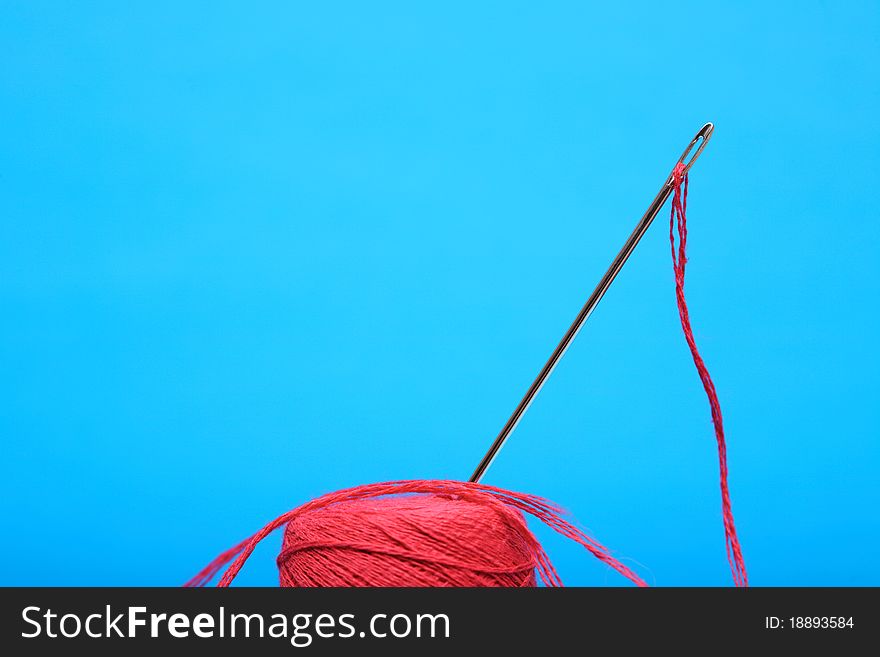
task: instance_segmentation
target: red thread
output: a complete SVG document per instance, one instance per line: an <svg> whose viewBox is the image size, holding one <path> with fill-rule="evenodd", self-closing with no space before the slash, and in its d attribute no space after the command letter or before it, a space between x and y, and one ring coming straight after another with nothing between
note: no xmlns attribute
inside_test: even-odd
<svg viewBox="0 0 880 657"><path fill-rule="evenodd" d="M725 533L727 555L734 581L736 586L748 586L748 577L735 526L728 487L728 474L726 448L721 408L715 387L707 368L698 350L693 333L684 292L685 277L687 232L686 217L688 182L688 175L684 163L678 163L673 172L673 184L674 184L669 233L675 279L676 297L682 328L694 362L709 401L718 449L722 506L722 514ZM678 247L676 254L675 229L677 225Z"/></svg>
<svg viewBox="0 0 880 657"><path fill-rule="evenodd" d="M364 485L326 494L278 517L252 536L219 556L185 585L204 586L226 566L217 586L226 587L232 582L259 542L286 524L282 551L278 559L281 586L536 586L535 570L545 586L562 586L562 582L541 545L528 528L522 513L530 514L585 548L594 556L641 587L647 583L612 556L606 548L564 519L562 509L542 498L476 483L435 480L411 480Z"/></svg>

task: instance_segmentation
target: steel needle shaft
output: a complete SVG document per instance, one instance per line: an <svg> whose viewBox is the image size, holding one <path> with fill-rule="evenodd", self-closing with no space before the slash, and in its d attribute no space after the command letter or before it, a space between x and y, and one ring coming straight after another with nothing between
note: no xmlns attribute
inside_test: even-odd
<svg viewBox="0 0 880 657"><path fill-rule="evenodd" d="M622 268L670 195L673 190L673 176L671 172L669 176L609 267L545 364L473 473L469 481L479 482L509 437L515 429L542 387ZM714 127L712 123L708 123L703 126L690 143L675 165L682 163L693 150L693 154L685 167L686 173L701 153L712 134Z"/></svg>

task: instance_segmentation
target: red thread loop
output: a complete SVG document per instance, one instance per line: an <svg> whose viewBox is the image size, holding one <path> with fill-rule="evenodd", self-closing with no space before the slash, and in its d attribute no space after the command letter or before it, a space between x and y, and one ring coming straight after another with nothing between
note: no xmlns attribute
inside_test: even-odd
<svg viewBox="0 0 880 657"><path fill-rule="evenodd" d="M725 532L727 555L735 585L739 587L748 586L748 577L735 526L728 487L728 475L726 447L721 409L716 390L707 368L698 350L693 333L684 292L685 279L687 231L686 218L688 178L684 163L678 163L673 171L673 193L669 235L674 271L677 303L683 332L705 391L709 401L718 449L723 521ZM678 248L676 249L676 231L678 236Z"/></svg>

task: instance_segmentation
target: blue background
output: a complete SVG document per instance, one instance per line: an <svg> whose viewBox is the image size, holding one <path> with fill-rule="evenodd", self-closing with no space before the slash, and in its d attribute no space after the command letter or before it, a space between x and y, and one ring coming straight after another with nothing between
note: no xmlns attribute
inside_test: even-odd
<svg viewBox="0 0 880 657"><path fill-rule="evenodd" d="M2 448L0 584L178 585L216 555L284 511L340 486L392 479L467 477L696 130L709 119L717 130L691 177L689 297L697 338L717 384L727 424L734 512L753 585L879 585L877 344L880 3L828 2L657 3L325 3L309 8L288 3L4 3L0 19L0 398ZM727 585L731 580L724 553L715 447L708 407L677 323L664 211L485 479L487 483L543 495L559 503L650 582L662 585ZM626 584L575 545L535 527L567 584ZM277 535L256 553L239 578L241 584L276 584Z"/></svg>

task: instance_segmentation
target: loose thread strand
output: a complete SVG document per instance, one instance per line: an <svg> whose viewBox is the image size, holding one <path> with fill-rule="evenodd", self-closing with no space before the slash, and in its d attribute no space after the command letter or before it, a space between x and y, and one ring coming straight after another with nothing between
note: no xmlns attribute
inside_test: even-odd
<svg viewBox="0 0 880 657"><path fill-rule="evenodd" d="M685 280L687 233L686 212L687 208L688 176L683 163L679 163L673 171L673 194L669 234L674 272L677 304L682 328L696 368L709 401L718 450L722 512L727 555L735 585L739 587L748 587L748 579L744 560L736 531L729 491L726 445L721 408L715 386L696 345L684 292ZM678 236L678 245L676 250L676 231Z"/></svg>

